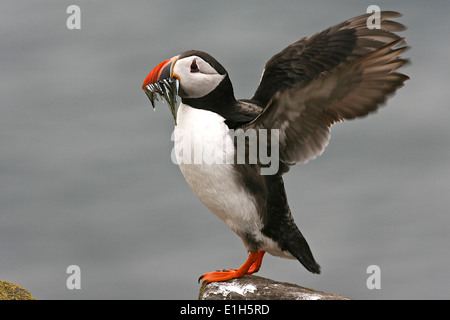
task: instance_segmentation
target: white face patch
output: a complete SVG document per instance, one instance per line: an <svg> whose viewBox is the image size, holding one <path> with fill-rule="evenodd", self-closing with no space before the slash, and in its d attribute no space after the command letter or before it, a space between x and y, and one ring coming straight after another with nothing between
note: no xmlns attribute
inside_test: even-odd
<svg viewBox="0 0 450 320"><path fill-rule="evenodd" d="M198 56L189 56L176 61L173 71L173 75L179 77L181 90L185 94L181 97L190 98L200 98L212 92L226 76L220 74L208 63Z"/></svg>

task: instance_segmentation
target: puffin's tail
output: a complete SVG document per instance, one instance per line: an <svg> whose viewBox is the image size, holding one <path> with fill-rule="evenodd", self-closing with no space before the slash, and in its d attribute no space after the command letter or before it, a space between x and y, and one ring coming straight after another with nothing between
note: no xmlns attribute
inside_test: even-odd
<svg viewBox="0 0 450 320"><path fill-rule="evenodd" d="M277 242L281 250L287 251L300 261L301 264L309 271L316 274L320 274L320 266L315 260L307 242L295 223L288 205L283 181L281 176L276 175L266 176L269 194L267 206L268 211L265 217L265 225L262 231L263 233Z"/></svg>
<svg viewBox="0 0 450 320"><path fill-rule="evenodd" d="M298 259L303 266L309 271L316 274L320 274L321 268L319 264L315 260L308 244L306 240L294 223L292 230L289 231L290 236L285 239L282 239L280 246L286 248L294 257Z"/></svg>

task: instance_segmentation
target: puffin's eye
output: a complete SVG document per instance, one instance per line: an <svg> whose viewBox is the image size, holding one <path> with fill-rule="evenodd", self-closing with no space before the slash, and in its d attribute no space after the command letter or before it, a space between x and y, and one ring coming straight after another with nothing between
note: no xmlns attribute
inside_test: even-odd
<svg viewBox="0 0 450 320"><path fill-rule="evenodd" d="M198 66L196 62L196 59L194 59L191 64L190 68L190 72L194 73L195 72L199 72L199 70Z"/></svg>

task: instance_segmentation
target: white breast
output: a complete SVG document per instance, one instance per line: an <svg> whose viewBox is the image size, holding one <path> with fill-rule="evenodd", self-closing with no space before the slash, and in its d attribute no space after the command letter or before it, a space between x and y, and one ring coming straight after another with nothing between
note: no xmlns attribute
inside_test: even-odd
<svg viewBox="0 0 450 320"><path fill-rule="evenodd" d="M254 198L237 182L232 163L234 156L234 148L232 139L228 134L229 128L224 122L224 118L213 112L194 108L180 103L177 115L177 124L174 134L175 145L174 149L177 161L184 176L193 191L204 204L210 210L228 225L234 231L239 234L252 233L261 229L262 223L257 212L257 208Z"/></svg>

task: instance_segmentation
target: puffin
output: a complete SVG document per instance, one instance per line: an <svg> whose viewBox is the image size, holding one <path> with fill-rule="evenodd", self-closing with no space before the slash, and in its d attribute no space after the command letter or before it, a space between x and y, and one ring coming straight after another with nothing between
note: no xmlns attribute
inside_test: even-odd
<svg viewBox="0 0 450 320"><path fill-rule="evenodd" d="M224 269L203 274L199 279L206 283L224 281L255 273L260 269L265 252L278 257L298 260L310 273L319 274L321 270L312 253L308 243L296 224L288 204L283 177L295 164L307 162L322 154L330 139L330 129L333 124L347 120L364 117L376 111L410 78L397 70L410 61L399 56L408 48L404 38L395 33L406 29L404 25L393 20L403 15L392 11L381 11L379 28L369 28L367 22L372 14L365 14L345 21L313 35L294 42L269 59L265 65L255 93L250 99L236 99L228 72L214 57L203 51L189 50L160 63L145 78L142 88L155 109L155 100L167 102L175 123L173 135L175 159L184 177L194 193L204 205L240 237L248 253L248 258L242 266L236 269ZM272 154L270 166L262 155Z"/></svg>

